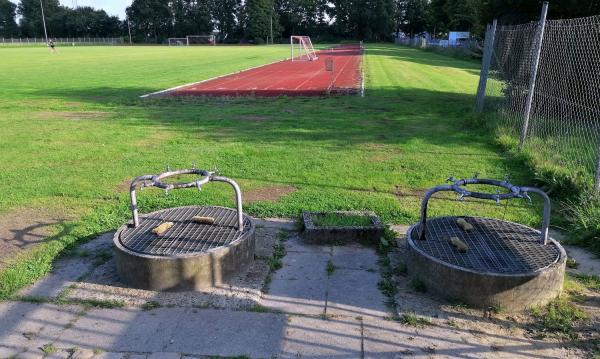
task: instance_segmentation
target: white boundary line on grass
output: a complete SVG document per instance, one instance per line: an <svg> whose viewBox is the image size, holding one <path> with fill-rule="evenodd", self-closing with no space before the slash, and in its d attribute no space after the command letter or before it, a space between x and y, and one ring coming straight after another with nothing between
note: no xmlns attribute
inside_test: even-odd
<svg viewBox="0 0 600 359"><path fill-rule="evenodd" d="M139 96L139 98L145 98L157 96L172 92L176 90L181 88L200 84L206 82L237 74L243 72L263 67L267 66L281 62L288 61L290 58L284 58L283 60L279 60L275 61L265 64L259 65L241 70L232 72L227 74L221 75L200 81L181 85L163 90L162 90Z"/></svg>

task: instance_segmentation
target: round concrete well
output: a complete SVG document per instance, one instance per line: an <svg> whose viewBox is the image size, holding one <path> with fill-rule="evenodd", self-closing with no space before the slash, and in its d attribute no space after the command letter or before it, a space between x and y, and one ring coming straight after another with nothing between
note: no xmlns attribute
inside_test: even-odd
<svg viewBox="0 0 600 359"><path fill-rule="evenodd" d="M407 261L408 274L415 280L421 281L426 287L428 292L445 299L478 308L498 308L509 311L517 311L547 303L558 296L562 290L565 270L566 256L564 249L554 240L550 238L546 244L540 243L540 231L515 223L494 219L475 217L461 217L474 227L472 231L466 232L456 225L458 217L439 217L428 220L424 238L419 235L419 224L413 225L407 233L408 256ZM460 240L468 248L458 248L451 238Z"/></svg>
<svg viewBox="0 0 600 359"><path fill-rule="evenodd" d="M173 208L141 215L137 228L131 223L122 226L115 234L113 240L115 246L117 270L123 282L137 288L152 290L196 290L220 285L227 282L233 276L247 269L254 259L255 239L255 227L251 218L243 215L243 229L239 231L237 223L238 215L237 210L215 206L189 206ZM170 228L159 235L153 232L156 227L167 222L173 223ZM215 223L200 223L194 219L199 217L212 218Z"/></svg>

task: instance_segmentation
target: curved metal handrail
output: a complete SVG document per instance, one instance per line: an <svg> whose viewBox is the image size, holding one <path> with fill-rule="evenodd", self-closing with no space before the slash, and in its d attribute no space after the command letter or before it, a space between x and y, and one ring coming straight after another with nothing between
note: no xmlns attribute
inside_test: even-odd
<svg viewBox="0 0 600 359"><path fill-rule="evenodd" d="M531 200L528 193L535 193L541 196L544 201L544 208L542 224L540 232L541 236L540 240L544 245L547 244L550 219L551 203L547 194L540 189L533 187L521 187L513 185L506 180L501 181L497 180L473 178L457 180L451 177L447 180L453 184L447 185L441 185L431 188L426 192L422 201L420 216L421 214L418 238L425 241L425 233L427 218L427 209L428 203L433 194L442 191L453 191L459 194L459 201L466 197L495 200L499 204L501 200L519 198ZM464 187L470 184L475 184L495 186L507 189L510 192L504 193L495 193L497 194L469 191Z"/></svg>
<svg viewBox="0 0 600 359"><path fill-rule="evenodd" d="M139 227L139 219L137 203L136 189L139 183L142 183L141 188L150 187L155 187L163 189L168 192L170 190L196 187L200 190L201 186L209 182L224 182L230 184L234 190L236 198L236 202L238 226L238 231L243 231L243 222L242 199L240 187L236 182L226 177L216 176L214 172L194 168L188 169L169 171L153 175L145 175L136 177L130 184L130 203L134 227ZM166 183L162 181L169 177L183 175L192 175L194 174L202 176L195 181L189 182Z"/></svg>

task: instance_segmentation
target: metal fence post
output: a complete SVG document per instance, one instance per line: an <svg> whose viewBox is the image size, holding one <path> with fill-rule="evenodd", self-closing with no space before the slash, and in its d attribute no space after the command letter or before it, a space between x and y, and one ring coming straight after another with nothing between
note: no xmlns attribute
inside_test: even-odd
<svg viewBox="0 0 600 359"><path fill-rule="evenodd" d="M597 153L596 165L595 169L594 188L594 189L596 193L600 192L600 146L598 146Z"/></svg>
<svg viewBox="0 0 600 359"><path fill-rule="evenodd" d="M528 94L524 116L524 120L519 143L519 149L523 148L527 135L532 106L539 63L543 40L546 22L546 18L548 9L548 3L546 0L543 4L542 10L533 50L533 62Z"/></svg>
<svg viewBox="0 0 600 359"><path fill-rule="evenodd" d="M484 53L482 67L480 75L480 79L477 94L476 106L476 110L479 114L483 111L488 75L494 48L495 34L497 26L497 21L498 20L494 19L492 25L488 27L486 34L484 45Z"/></svg>

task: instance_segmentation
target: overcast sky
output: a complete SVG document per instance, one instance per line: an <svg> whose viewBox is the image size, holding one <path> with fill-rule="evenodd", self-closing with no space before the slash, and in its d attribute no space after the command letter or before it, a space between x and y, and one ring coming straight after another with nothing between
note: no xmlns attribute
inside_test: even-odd
<svg viewBox="0 0 600 359"><path fill-rule="evenodd" d="M74 7L75 4L79 6L89 6L93 7L97 9L102 9L106 11L109 15L113 15L117 16L122 19L126 18L125 17L125 8L131 4L132 0L59 0L62 5L70 7ZM13 2L18 4L18 0L11 0Z"/></svg>

